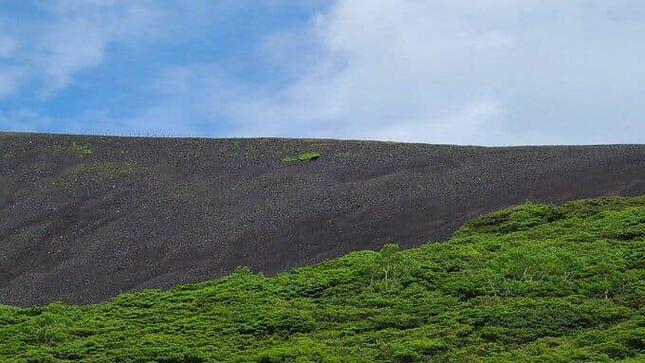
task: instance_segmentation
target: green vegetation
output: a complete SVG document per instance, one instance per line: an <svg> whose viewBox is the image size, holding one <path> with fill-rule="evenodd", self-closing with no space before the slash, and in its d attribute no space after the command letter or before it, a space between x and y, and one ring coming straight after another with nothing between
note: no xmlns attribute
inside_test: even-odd
<svg viewBox="0 0 645 363"><path fill-rule="evenodd" d="M115 162L111 161L99 162L98 161L79 165L67 171L57 180L54 183L57 188L67 190L72 189L77 186L88 185L94 185L115 180L132 175L137 170L135 164L130 162Z"/></svg>
<svg viewBox="0 0 645 363"><path fill-rule="evenodd" d="M84 144L78 144L74 141L71 146L55 145L51 145L49 148L51 152L55 155L67 154L77 156L84 157L92 155L94 152L90 145Z"/></svg>
<svg viewBox="0 0 645 363"><path fill-rule="evenodd" d="M0 153L0 161L8 161L12 159L13 157L13 152L11 151L8 151Z"/></svg>
<svg viewBox="0 0 645 363"><path fill-rule="evenodd" d="M0 307L0 356L11 362L112 362L536 362L612 361L639 362L645 361L645 197L628 199L614 198L577 202L561 206L529 204L505 210L471 221L446 243L433 243L402 252L394 245L387 245L379 252L363 251L270 278L251 273L248 268L239 268L233 275L201 284L184 285L165 292L153 290L120 296L107 303L81 307L54 304L26 309Z"/></svg>
<svg viewBox="0 0 645 363"><path fill-rule="evenodd" d="M174 186L170 194L171 198L177 201L186 202L197 201L197 193L198 189L196 185L188 183L178 183L174 185Z"/></svg>
<svg viewBox="0 0 645 363"><path fill-rule="evenodd" d="M282 162L286 164L291 164L297 162L309 162L318 159L322 155L318 152L307 152L296 156L289 156L282 159Z"/></svg>
<svg viewBox="0 0 645 363"><path fill-rule="evenodd" d="M298 161L298 158L296 157L290 156L282 158L282 162L285 164L290 164L294 163Z"/></svg>
<svg viewBox="0 0 645 363"><path fill-rule="evenodd" d="M73 154L80 156L88 156L93 154L93 150L89 145L83 144L79 144L73 143L70 149Z"/></svg>

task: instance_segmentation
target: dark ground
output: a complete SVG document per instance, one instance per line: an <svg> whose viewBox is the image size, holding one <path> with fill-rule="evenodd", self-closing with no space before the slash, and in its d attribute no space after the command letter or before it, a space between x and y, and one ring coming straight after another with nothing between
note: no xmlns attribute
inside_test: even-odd
<svg viewBox="0 0 645 363"><path fill-rule="evenodd" d="M123 291L147 288L166 288L177 284L205 280L231 272L239 264L270 274L296 266L311 264L358 249L375 249L391 240L409 248L430 240L444 240L465 220L490 211L529 200L537 202L555 202L606 195L645 195L645 146L624 145L614 146L484 148L352 141L264 139L218 140L91 137L15 134L0 134L0 303L25 306L60 300L71 304L102 301ZM321 152L319 160L284 165L282 158L310 151Z"/></svg>

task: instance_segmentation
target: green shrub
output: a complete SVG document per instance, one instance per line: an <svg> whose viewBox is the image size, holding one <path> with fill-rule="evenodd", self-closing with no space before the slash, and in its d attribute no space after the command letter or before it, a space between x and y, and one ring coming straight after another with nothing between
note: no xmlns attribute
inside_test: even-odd
<svg viewBox="0 0 645 363"><path fill-rule="evenodd" d="M229 276L202 283L178 286L168 291L149 290L121 295L106 303L80 307L58 304L24 309L0 306L0 360L23 362L115 361L130 362L494 362L645 361L643 337L645 322L642 309L645 286L645 240L640 232L645 220L645 197L600 199L555 206L528 204L494 213L468 223L453 239L444 243L431 243L405 251L390 243L377 252L362 251L268 278L241 267ZM89 175L102 174L118 176L126 172L119 167L94 166L88 167Z"/></svg>
<svg viewBox="0 0 645 363"><path fill-rule="evenodd" d="M320 157L320 153L316 152L307 152L302 154L301 154L296 158L300 161L312 161L317 159Z"/></svg>
<svg viewBox="0 0 645 363"><path fill-rule="evenodd" d="M73 143L71 147L70 146L70 150L74 155L81 156L88 156L93 154L93 150L89 145L85 144L79 144Z"/></svg>
<svg viewBox="0 0 645 363"><path fill-rule="evenodd" d="M296 156L289 156L282 158L282 162L286 164L291 164L297 162L308 162L313 161L319 158L320 158L321 154L317 152L307 152Z"/></svg>

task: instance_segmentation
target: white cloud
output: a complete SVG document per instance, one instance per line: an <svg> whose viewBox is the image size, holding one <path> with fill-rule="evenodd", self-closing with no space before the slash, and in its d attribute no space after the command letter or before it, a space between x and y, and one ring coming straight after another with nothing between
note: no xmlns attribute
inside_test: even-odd
<svg viewBox="0 0 645 363"><path fill-rule="evenodd" d="M42 14L38 17L18 22L7 15L0 15L0 60L4 60L14 65L20 65L23 82L32 82L40 88L39 92L46 100L73 83L78 74L92 69L104 63L113 47L140 47L150 40L157 40L167 35L164 29L165 16L172 15L165 12L167 8L155 2L147 0L128 1L118 0L94 0L90 1L70 0L61 0L54 2L43 2L33 6L40 7ZM5 94L9 93L9 84L0 85ZM10 76L7 70L3 70L4 81ZM17 71L11 73L11 79L16 80Z"/></svg>
<svg viewBox="0 0 645 363"><path fill-rule="evenodd" d="M43 70L44 95L48 96L68 86L79 72L96 67L104 61L108 47L116 44L140 41L152 36L149 29L155 29L160 21L159 9L152 3L139 1L133 2L102 0L87 1L67 0L55 3L49 9L54 19L43 28L44 32L40 41L38 62Z"/></svg>
<svg viewBox="0 0 645 363"><path fill-rule="evenodd" d="M533 0L337 0L303 27L288 28L266 35L264 45L245 45L244 51L255 55L255 67L275 77L262 80L234 75L224 63L231 59L200 59L197 53L189 55L197 64L168 65L139 97L150 100L149 106L113 122L108 109L95 118L95 124L107 129L182 135L326 137L377 139L487 145L520 144L645 142L645 106L642 101L645 81L645 43L640 39L645 32L645 2L640 0L586 1ZM48 2L49 21L33 28L36 48L28 77L9 80L3 94L14 94L24 79L41 81L46 94L51 96L77 82L78 76L103 64L112 52L126 46L134 50L149 41L187 42L198 29L221 29L213 24L226 19L228 10L253 5L254 1L174 2L105 0ZM0 37L0 54L19 54L25 45L4 46ZM264 0L274 6L284 6L285 0Z"/></svg>
<svg viewBox="0 0 645 363"><path fill-rule="evenodd" d="M383 140L403 140L411 142L425 142L434 137L442 139L441 143L458 144L481 144L497 137L500 130L494 127L496 119L503 117L503 109L494 102L483 101L462 106L460 109L449 112L443 117L431 119L415 119L405 120L393 119L391 123L380 128L372 131L373 138Z"/></svg>
<svg viewBox="0 0 645 363"><path fill-rule="evenodd" d="M642 65L645 47L638 34L645 34L645 25L637 14L645 15L645 6L639 1L622 0L610 3L602 1L574 2L548 1L464 0L346 0L337 2L330 12L315 18L309 30L297 30L279 39L297 38L293 42L307 45L308 58L287 45L281 49L286 53L275 59L293 59L285 63L302 74L284 88L260 96L241 97L226 115L237 122L238 132L244 135L317 136L327 137L392 139L441 143L520 144L618 142L645 142L645 105L634 99L644 92L645 76Z"/></svg>
<svg viewBox="0 0 645 363"><path fill-rule="evenodd" d="M96 66L103 61L107 39L101 28L91 21L82 19L77 19L66 23L47 35L43 41L43 51L44 55L42 59L44 74L45 93L49 95L68 86L77 72Z"/></svg>
<svg viewBox="0 0 645 363"><path fill-rule="evenodd" d="M285 136L319 136L349 138L369 138L450 143L478 142L481 138L466 136L489 134L504 117L504 99L499 99L496 90L474 75L496 66L499 57L506 55L514 45L513 36L497 25L459 19L462 15L455 7L471 12L473 5L460 4L452 6L442 1L353 0L338 2L329 14L320 15L313 21L309 30L288 34L293 39L299 33L313 39L295 39L295 43L316 44L308 48L318 56L304 58L308 65L292 61L287 65L302 72L293 83L274 93L255 98L243 97L231 110L233 119L238 120L239 132L245 135L256 133ZM282 50L288 52L282 59L303 59L298 52L287 45ZM446 7L455 14L446 17ZM256 123L247 120L262 120Z"/></svg>

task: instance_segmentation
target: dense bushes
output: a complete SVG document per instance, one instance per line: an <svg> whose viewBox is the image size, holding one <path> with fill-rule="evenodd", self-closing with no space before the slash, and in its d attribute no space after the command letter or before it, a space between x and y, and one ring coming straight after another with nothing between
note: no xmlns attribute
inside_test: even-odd
<svg viewBox="0 0 645 363"><path fill-rule="evenodd" d="M58 304L28 309L0 307L0 357L15 362L98 361L145 362L365 362L486 361L490 362L547 361L561 362L622 360L635 362L644 360L645 317L642 310L645 299L645 197L628 199L614 198L578 202L560 206L529 204L497 212L468 223L447 243L427 244L420 248L400 252L395 245L387 245L379 252L364 251L269 278L257 275L242 267L229 276L206 283L181 286L167 292L153 291L122 295L107 303L81 307Z"/></svg>

